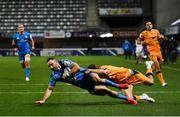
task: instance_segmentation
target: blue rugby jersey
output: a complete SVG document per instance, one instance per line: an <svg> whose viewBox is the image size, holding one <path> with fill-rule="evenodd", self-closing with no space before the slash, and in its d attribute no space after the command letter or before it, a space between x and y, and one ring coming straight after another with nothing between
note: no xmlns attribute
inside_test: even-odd
<svg viewBox="0 0 180 117"><path fill-rule="evenodd" d="M64 69L66 69L68 67L71 69L74 63L73 61L69 60L62 60L58 61L61 66L60 70L52 71L50 78L50 80L49 85L54 87L57 81L60 81L72 84L72 85L76 85L77 86L81 84L79 84L83 78L84 74L87 69L88 68L80 68L79 72L76 73L74 77L70 77L65 79L63 79L62 75L63 77Z"/></svg>
<svg viewBox="0 0 180 117"><path fill-rule="evenodd" d="M16 32L13 36L13 39L15 42L18 48L18 53L20 54L24 54L32 52L31 51L30 40L31 42L32 36L31 37L30 33L26 32L23 33L25 34L21 34L17 32L17 34Z"/></svg>

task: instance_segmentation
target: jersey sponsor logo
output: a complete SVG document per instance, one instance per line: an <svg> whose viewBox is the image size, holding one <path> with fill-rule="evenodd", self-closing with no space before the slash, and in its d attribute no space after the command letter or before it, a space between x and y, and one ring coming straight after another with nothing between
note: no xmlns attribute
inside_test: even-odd
<svg viewBox="0 0 180 117"><path fill-rule="evenodd" d="M70 66L71 64L71 62L69 61L64 61L64 65L66 66Z"/></svg>

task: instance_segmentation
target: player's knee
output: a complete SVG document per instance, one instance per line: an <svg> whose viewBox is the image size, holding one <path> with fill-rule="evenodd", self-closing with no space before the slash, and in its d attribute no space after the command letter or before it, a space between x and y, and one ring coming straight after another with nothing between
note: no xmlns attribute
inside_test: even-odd
<svg viewBox="0 0 180 117"><path fill-rule="evenodd" d="M30 55L28 54L26 55L25 56L25 61L30 61Z"/></svg>
<svg viewBox="0 0 180 117"><path fill-rule="evenodd" d="M154 85L154 81L152 80L153 81L148 81L146 84L150 86Z"/></svg>
<svg viewBox="0 0 180 117"><path fill-rule="evenodd" d="M30 57L26 57L28 58L25 58L25 62L30 62Z"/></svg>
<svg viewBox="0 0 180 117"><path fill-rule="evenodd" d="M30 61L25 61L25 67L30 67Z"/></svg>
<svg viewBox="0 0 180 117"><path fill-rule="evenodd" d="M133 88L133 85L128 85L128 88L131 89Z"/></svg>
<svg viewBox="0 0 180 117"><path fill-rule="evenodd" d="M150 86L154 85L154 81L152 81L149 83L149 87Z"/></svg>
<svg viewBox="0 0 180 117"><path fill-rule="evenodd" d="M96 84L103 84L104 83L104 79L101 79L98 75L94 75L93 79Z"/></svg>
<svg viewBox="0 0 180 117"><path fill-rule="evenodd" d="M108 90L107 89L105 86L96 86L94 91L89 91L90 93L96 95L105 96Z"/></svg>
<svg viewBox="0 0 180 117"><path fill-rule="evenodd" d="M153 79L152 77L151 82L151 83L149 84L154 85L154 77Z"/></svg>
<svg viewBox="0 0 180 117"><path fill-rule="evenodd" d="M26 67L30 67L30 56L25 56L25 65Z"/></svg>
<svg viewBox="0 0 180 117"><path fill-rule="evenodd" d="M104 84L105 80L105 79L98 78L97 80L97 84ZM106 88L105 86L104 88Z"/></svg>

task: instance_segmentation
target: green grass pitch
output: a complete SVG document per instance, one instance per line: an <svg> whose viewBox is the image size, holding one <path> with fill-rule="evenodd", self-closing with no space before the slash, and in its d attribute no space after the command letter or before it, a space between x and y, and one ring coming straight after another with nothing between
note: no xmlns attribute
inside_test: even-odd
<svg viewBox="0 0 180 117"><path fill-rule="evenodd" d="M178 59L177 64L171 65L163 65L163 71L165 79L168 83L168 87L161 87L155 74L155 83L153 86L149 86L139 85L134 87L134 94L140 94L145 92L155 99L157 103L149 103L144 101L140 101L137 105L132 105L122 100L111 98L107 96L95 96L88 94L85 90L63 83L58 83L53 93L46 103L42 105L38 105L34 104L35 101L41 99L49 81L50 71L46 64L46 59L49 57L31 57L31 82L25 82L24 72L19 65L17 57L0 57L0 116L53 116L118 116L141 116L139 115L148 116L176 116L180 115L180 59ZM109 64L117 66L121 66L139 70L143 73L145 73L145 64L136 65L133 57L131 60L126 60L121 56L112 57L114 56L71 56L65 57L57 56L54 58L61 59L68 58L78 63L83 67L87 67L90 63L94 63L98 65Z"/></svg>

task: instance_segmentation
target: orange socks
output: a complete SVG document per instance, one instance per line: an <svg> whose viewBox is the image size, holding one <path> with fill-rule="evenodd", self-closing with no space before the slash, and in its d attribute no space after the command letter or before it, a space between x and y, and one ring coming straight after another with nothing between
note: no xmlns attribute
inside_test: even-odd
<svg viewBox="0 0 180 117"><path fill-rule="evenodd" d="M163 75L159 70L157 73L158 80L159 79L161 84L163 84L165 82L163 76Z"/></svg>

